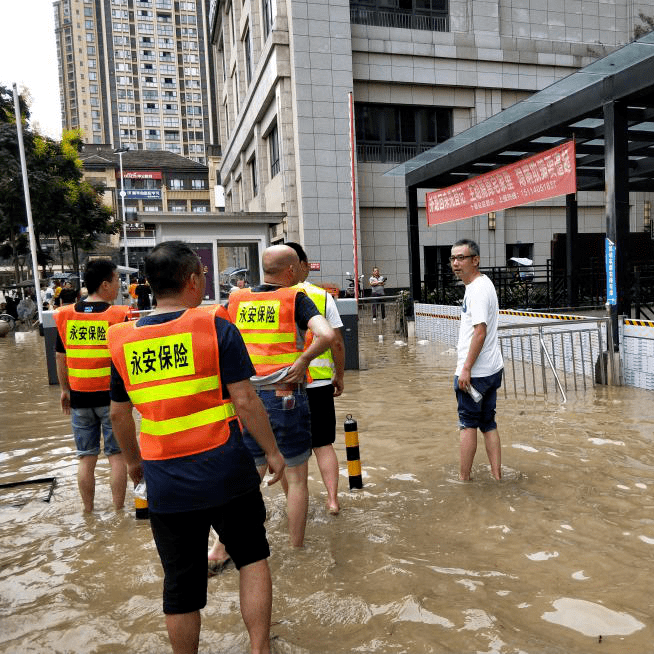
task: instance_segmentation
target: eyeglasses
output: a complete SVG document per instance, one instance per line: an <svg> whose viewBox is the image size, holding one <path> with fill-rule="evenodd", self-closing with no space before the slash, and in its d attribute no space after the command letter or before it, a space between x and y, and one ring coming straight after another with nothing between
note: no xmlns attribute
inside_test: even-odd
<svg viewBox="0 0 654 654"><path fill-rule="evenodd" d="M472 258L477 255L456 255L454 256L450 256L449 259L450 263L454 263L452 262L457 261L461 262L468 258Z"/></svg>

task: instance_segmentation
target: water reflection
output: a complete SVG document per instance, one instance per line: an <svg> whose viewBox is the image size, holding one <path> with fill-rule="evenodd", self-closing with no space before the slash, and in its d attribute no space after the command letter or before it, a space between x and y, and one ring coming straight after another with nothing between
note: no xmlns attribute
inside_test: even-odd
<svg viewBox="0 0 654 654"><path fill-rule="evenodd" d="M429 343L400 345L384 323L362 335L367 370L346 373L346 394L336 402L339 425L350 412L358 422L365 488L349 493L343 436L336 443L342 470L342 514L330 517L315 460L310 463L310 511L305 550L288 551L284 500L278 487L265 489L275 591L273 615L274 649L280 653L411 652L584 653L595 647L602 634L602 652L648 652L654 639L650 580L654 571L654 524L652 517L654 404L651 393L635 389L599 387L571 397L565 406L544 398L499 398L499 426L503 441L504 481L493 482L482 450L477 456L473 483L458 483L458 430L451 380L455 359L446 346ZM170 651L161 612L161 571L147 523L135 520L131 511L112 512L106 458L98 460L97 512L90 518L81 516L76 484L76 464L69 419L59 413L59 388L47 386L41 340L29 334L24 343L0 340L0 482L56 475L59 483L50 503L44 503L42 489L0 491L0 652L139 653ZM246 651L247 640L238 611L238 576L231 570L210 580L210 600L203 614L201 652L229 654Z"/></svg>

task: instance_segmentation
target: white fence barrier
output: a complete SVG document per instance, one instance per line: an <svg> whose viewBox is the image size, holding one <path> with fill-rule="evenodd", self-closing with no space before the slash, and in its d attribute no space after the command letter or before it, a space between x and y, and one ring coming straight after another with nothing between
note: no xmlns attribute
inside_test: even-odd
<svg viewBox="0 0 654 654"><path fill-rule="evenodd" d="M603 383L617 379L619 372L612 370L614 359L606 354L612 348L607 318L502 310L499 316L499 334L504 357L512 362L512 369L504 371L507 382L513 381L514 388L531 388L537 393L552 387L546 377L550 359L554 369L562 372L561 381L562 389L586 387L586 379ZM623 382L628 385L654 390L654 322L627 319L622 322L620 332L620 353ZM415 332L417 338L437 341L456 346L458 336L461 308L457 306L415 303ZM527 371L524 366L531 363L542 368L538 374L532 369ZM522 371L516 372L516 362L522 362ZM544 380L539 390L537 378Z"/></svg>

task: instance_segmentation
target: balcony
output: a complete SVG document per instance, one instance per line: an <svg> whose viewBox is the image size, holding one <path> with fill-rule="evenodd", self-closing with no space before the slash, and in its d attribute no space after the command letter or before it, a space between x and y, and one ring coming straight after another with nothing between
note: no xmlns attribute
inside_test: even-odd
<svg viewBox="0 0 654 654"><path fill-rule="evenodd" d="M371 26L444 32L449 32L449 16L439 15L427 15L408 13L397 11L383 11L376 9L365 7L358 7L351 4L350 9L350 23Z"/></svg>

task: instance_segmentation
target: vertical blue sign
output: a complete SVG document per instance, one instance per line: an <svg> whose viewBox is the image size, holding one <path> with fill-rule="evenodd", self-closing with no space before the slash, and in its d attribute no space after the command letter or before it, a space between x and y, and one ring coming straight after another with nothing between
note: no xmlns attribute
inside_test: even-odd
<svg viewBox="0 0 654 654"><path fill-rule="evenodd" d="M607 236L605 244L605 255L606 275L607 295L606 304L617 305L616 275L615 264L616 248L615 244Z"/></svg>

